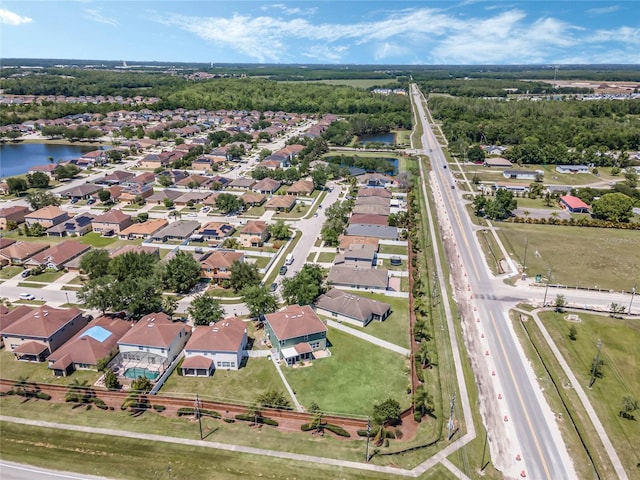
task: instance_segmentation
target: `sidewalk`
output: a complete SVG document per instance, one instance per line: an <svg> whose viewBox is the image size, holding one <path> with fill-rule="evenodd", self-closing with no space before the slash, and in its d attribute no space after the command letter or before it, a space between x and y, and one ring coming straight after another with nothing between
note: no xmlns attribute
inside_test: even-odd
<svg viewBox="0 0 640 480"><path fill-rule="evenodd" d="M332 320L327 320L327 324L331 327L357 337L378 346L395 352L405 356L410 355L410 350L399 346L365 333Z"/></svg>

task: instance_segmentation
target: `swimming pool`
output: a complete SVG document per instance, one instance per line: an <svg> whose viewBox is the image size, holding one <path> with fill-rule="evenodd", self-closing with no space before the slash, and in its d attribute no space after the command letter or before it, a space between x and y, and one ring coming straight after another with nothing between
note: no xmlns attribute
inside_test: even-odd
<svg viewBox="0 0 640 480"><path fill-rule="evenodd" d="M125 378L137 379L138 377L142 377L146 378L150 380L155 380L159 376L159 372L146 369L146 368L135 367L133 368L127 368L124 373Z"/></svg>

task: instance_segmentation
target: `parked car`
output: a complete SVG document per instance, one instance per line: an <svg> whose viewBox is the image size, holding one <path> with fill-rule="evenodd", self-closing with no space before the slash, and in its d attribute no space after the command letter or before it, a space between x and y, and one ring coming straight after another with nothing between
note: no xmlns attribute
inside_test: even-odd
<svg viewBox="0 0 640 480"><path fill-rule="evenodd" d="M275 292L276 291L278 287L278 283L277 282L273 282L270 287L270 291L273 292Z"/></svg>
<svg viewBox="0 0 640 480"><path fill-rule="evenodd" d="M24 278L28 277L31 273L31 271L29 270L25 270L21 273L21 277Z"/></svg>
<svg viewBox="0 0 640 480"><path fill-rule="evenodd" d="M203 213L207 213L210 209L210 207L206 206L202 208L201 211Z"/></svg>
<svg viewBox="0 0 640 480"><path fill-rule="evenodd" d="M190 217L197 217L197 214L195 213L188 213L187 216Z"/></svg>
<svg viewBox="0 0 640 480"><path fill-rule="evenodd" d="M70 200L70 204L76 204L78 202L78 198L75 197Z"/></svg>
<svg viewBox="0 0 640 480"><path fill-rule="evenodd" d="M21 293L20 295L20 299L25 300L34 300L35 298L35 296L33 294L29 293Z"/></svg>
<svg viewBox="0 0 640 480"><path fill-rule="evenodd" d="M288 270L287 266L284 265L280 268L279 273L280 275L284 275L286 274Z"/></svg>
<svg viewBox="0 0 640 480"><path fill-rule="evenodd" d="M95 203L97 201L93 198L91 198L87 201L87 205L91 205Z"/></svg>

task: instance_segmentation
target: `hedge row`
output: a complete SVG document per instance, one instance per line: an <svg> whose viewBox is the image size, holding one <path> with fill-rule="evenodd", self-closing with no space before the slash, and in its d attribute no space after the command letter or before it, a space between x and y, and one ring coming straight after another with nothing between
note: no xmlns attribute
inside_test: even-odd
<svg viewBox="0 0 640 480"><path fill-rule="evenodd" d="M385 428L385 438L395 439L397 437L396 436L393 431L387 430ZM363 437L367 437L367 431L368 430L362 429L358 430L357 431L357 435ZM377 433L376 429L373 429L368 435L371 438L375 437Z"/></svg>
<svg viewBox="0 0 640 480"><path fill-rule="evenodd" d="M178 409L177 414L179 416L192 416L196 414L195 408L189 407L183 407ZM215 418L221 418L221 414L216 411L204 409L199 409L200 416L205 416Z"/></svg>
<svg viewBox="0 0 640 480"><path fill-rule="evenodd" d="M272 426L277 426L279 425L277 421L267 417L258 416L258 417L248 414L239 414L235 416L235 419L243 421L256 422L260 424L264 424Z"/></svg>
<svg viewBox="0 0 640 480"><path fill-rule="evenodd" d="M48 394L44 392L24 392L13 390L8 390L5 395L15 395L22 396L30 398L37 398L43 400L50 400L52 397Z"/></svg>
<svg viewBox="0 0 640 480"><path fill-rule="evenodd" d="M631 230L636 230L640 229L640 223L628 222L617 222L584 217L576 219L572 217L571 219L545 218L534 218L512 217L507 220L512 223L540 224L544 224L566 226L575 226L599 228L607 228Z"/></svg>
<svg viewBox="0 0 640 480"><path fill-rule="evenodd" d="M337 425L323 423L320 427L332 432L339 436L346 437L352 436L343 428ZM312 423L307 423L302 425L301 426L301 431L305 432L317 429Z"/></svg>

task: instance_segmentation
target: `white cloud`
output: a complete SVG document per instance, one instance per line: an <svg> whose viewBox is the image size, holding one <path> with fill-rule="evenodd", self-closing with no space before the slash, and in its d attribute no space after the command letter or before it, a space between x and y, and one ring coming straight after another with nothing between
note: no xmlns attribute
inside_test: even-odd
<svg viewBox="0 0 640 480"><path fill-rule="evenodd" d="M15 13L5 9L0 9L0 23L4 24L13 25L19 25L28 23L33 22L31 18L19 15Z"/></svg>
<svg viewBox="0 0 640 480"><path fill-rule="evenodd" d="M101 9L97 8L93 9L87 8L83 9L84 17L92 21L109 25L114 26L118 26L118 22L114 19L104 16Z"/></svg>
<svg viewBox="0 0 640 480"><path fill-rule="evenodd" d="M311 59L315 62L322 63L340 63L344 61L345 54L349 51L346 46L336 46L332 47L325 44L321 45L312 45L306 52L302 52L302 56Z"/></svg>
<svg viewBox="0 0 640 480"><path fill-rule="evenodd" d="M600 7L588 9L584 12L590 15L601 15L610 13L614 13L620 9L620 6L616 5L613 5L605 7Z"/></svg>
<svg viewBox="0 0 640 480"><path fill-rule="evenodd" d="M640 28L621 27L611 30L596 30L587 40L591 42L618 42L629 45L640 45ZM629 61L624 63L630 63Z"/></svg>
<svg viewBox="0 0 640 480"><path fill-rule="evenodd" d="M264 5L259 8L263 11L275 10L279 10L288 15L312 15L316 13L318 7L312 7L303 9L296 7L290 7L284 4L270 4L268 5Z"/></svg>
<svg viewBox="0 0 640 480"><path fill-rule="evenodd" d="M384 42L377 47L374 52L374 59L377 60L395 59L403 57L410 54L411 50L406 47L390 42Z"/></svg>

